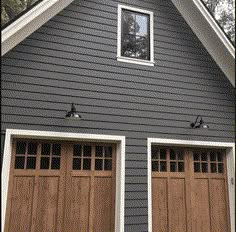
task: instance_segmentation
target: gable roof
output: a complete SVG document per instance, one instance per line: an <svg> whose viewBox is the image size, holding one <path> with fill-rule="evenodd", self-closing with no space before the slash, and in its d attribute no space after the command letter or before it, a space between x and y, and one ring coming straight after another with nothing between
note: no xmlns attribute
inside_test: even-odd
<svg viewBox="0 0 236 232"><path fill-rule="evenodd" d="M235 48L232 44L219 26L208 11L204 5L200 0L171 0L193 31L197 36L212 57L227 77L233 86L235 87Z"/></svg>
<svg viewBox="0 0 236 232"><path fill-rule="evenodd" d="M197 36L212 57L224 73L234 87L235 87L235 47L231 43L200 0L171 0L193 31ZM2 56L18 44L57 14L75 0L44 0L7 27L2 32Z"/></svg>
<svg viewBox="0 0 236 232"><path fill-rule="evenodd" d="M57 14L72 2L75 0L44 0L28 11L19 18L4 29L2 31L2 50L1 54L2 56L13 48L31 34Z"/></svg>

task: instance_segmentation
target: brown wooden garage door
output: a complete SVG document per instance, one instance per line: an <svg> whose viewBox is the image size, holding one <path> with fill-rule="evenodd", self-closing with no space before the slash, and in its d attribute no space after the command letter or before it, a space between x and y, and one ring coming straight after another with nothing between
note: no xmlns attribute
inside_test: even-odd
<svg viewBox="0 0 236 232"><path fill-rule="evenodd" d="M116 155L115 146L111 144L73 143L68 142L42 141L18 141L13 142L12 158L6 220L5 227L5 231L14 232L75 232L101 232L114 231L115 177L115 169Z"/></svg>
<svg viewBox="0 0 236 232"><path fill-rule="evenodd" d="M224 150L204 149L197 150L184 148L176 148L152 146L152 210L153 232L212 232L229 232L230 230L227 185L227 180L225 154Z"/></svg>

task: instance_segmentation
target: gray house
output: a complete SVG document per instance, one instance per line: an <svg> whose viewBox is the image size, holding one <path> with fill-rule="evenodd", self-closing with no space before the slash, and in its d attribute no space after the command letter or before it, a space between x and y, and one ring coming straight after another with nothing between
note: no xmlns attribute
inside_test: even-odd
<svg viewBox="0 0 236 232"><path fill-rule="evenodd" d="M1 103L2 115L1 139L2 143L2 231L17 232L152 232L235 232L235 161L235 62L234 47L199 0L56 0L44 0L11 24L2 31L2 99Z"/></svg>

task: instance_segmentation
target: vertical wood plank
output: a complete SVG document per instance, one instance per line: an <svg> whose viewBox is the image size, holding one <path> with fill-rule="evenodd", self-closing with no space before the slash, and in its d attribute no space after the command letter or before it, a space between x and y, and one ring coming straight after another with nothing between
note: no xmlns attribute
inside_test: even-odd
<svg viewBox="0 0 236 232"><path fill-rule="evenodd" d="M192 192L193 190L192 208L193 216L192 220L193 224L193 232L206 231L211 231L210 222L210 218L209 197L210 197L208 193L208 179L195 179L194 182Z"/></svg>
<svg viewBox="0 0 236 232"><path fill-rule="evenodd" d="M31 223L32 207L33 199L34 181L34 177L14 177L14 180L12 196L12 204L10 216L9 229L10 232L21 231L30 231L31 229Z"/></svg>
<svg viewBox="0 0 236 232"><path fill-rule="evenodd" d="M224 179L214 179L210 180L211 184L210 197L211 211L212 231L222 232L227 231L229 231L228 225L227 214L226 198L225 183Z"/></svg>
<svg viewBox="0 0 236 232"><path fill-rule="evenodd" d="M167 213L167 180L164 178L153 178L152 181L152 208L153 215L152 213L153 225L153 231L159 232L160 231L168 231L168 227L167 222L168 222Z"/></svg>
<svg viewBox="0 0 236 232"><path fill-rule="evenodd" d="M52 177L48 176L50 177L39 177L38 194L36 197L38 198L37 204L36 215L36 219L35 232L43 232L41 231L50 232L57 231L57 221L58 207L59 177Z"/></svg>
<svg viewBox="0 0 236 232"><path fill-rule="evenodd" d="M71 184L67 186L69 187L67 190L67 199L65 211L65 222L64 231L76 232L79 231L88 231L89 225L90 197L89 199L90 191L90 178L88 177L72 177Z"/></svg>
<svg viewBox="0 0 236 232"><path fill-rule="evenodd" d="M96 193L94 196L94 221L93 228L91 231L95 232L108 231L112 231L111 223L112 207L112 178L110 177L95 177L94 182L94 192Z"/></svg>
<svg viewBox="0 0 236 232"><path fill-rule="evenodd" d="M170 200L169 203L169 215L170 231L187 231L186 226L186 207L185 188L185 179L181 179L177 178L173 179L174 178L170 178L169 183Z"/></svg>

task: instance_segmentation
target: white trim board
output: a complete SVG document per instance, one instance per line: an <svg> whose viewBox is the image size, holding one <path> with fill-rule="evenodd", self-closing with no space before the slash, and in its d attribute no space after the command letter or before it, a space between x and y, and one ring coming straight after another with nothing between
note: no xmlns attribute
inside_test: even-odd
<svg viewBox="0 0 236 232"><path fill-rule="evenodd" d="M201 141L179 140L170 139L152 138L148 138L147 145L147 152L148 158L147 156L148 174L148 224L149 228L148 231L152 232L152 179L151 156L151 145L165 145L185 147L187 146L190 147L213 148L226 148L227 164L228 187L229 197L230 217L231 227L231 231L234 232L235 230L235 143L212 142Z"/></svg>
<svg viewBox="0 0 236 232"><path fill-rule="evenodd" d="M206 49L224 73L234 87L235 87L235 48L230 42L219 26L215 21L201 1L202 0L171 0L175 6L191 28L196 35L202 43Z"/></svg>
<svg viewBox="0 0 236 232"><path fill-rule="evenodd" d="M38 4L30 10L24 14L18 19L5 28L2 32L2 50L1 54L2 56L22 41L28 36L35 31L45 23L57 14L72 2L75 0L44 0Z"/></svg>
<svg viewBox="0 0 236 232"><path fill-rule="evenodd" d="M3 158L2 177L2 181L1 185L2 189L2 194L1 198L2 202L1 214L2 224L1 231L4 232L5 217L6 211L7 200L9 180L10 166L11 161L12 145L12 139L15 138L54 139L52 140L82 141L101 142L113 142L117 144L117 149L116 172L116 192L115 219L115 232L124 232L124 208L125 180L125 136L119 136L96 134L67 133L60 132L38 131L30 130L26 130L6 129L5 143L4 150Z"/></svg>
<svg viewBox="0 0 236 232"><path fill-rule="evenodd" d="M128 6L124 5L118 4L117 23L117 60L121 62L124 62L136 64L151 66L154 66L154 37L153 26L154 28L153 19L153 12L146 10L138 8ZM138 13L142 13L148 15L149 15L150 19L150 25L149 23L150 29L150 60L143 60L129 57L125 57L121 55L121 39L122 31L121 26L122 28L121 21L122 21L121 14L123 9L133 11Z"/></svg>

